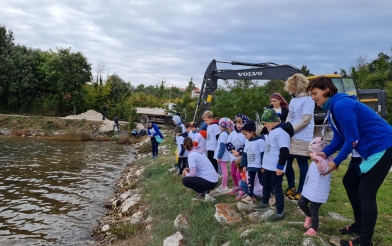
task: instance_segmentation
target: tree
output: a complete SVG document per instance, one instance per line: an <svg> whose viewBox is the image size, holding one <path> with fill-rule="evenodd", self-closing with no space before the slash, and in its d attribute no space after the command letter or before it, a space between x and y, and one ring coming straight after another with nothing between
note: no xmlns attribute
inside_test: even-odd
<svg viewBox="0 0 392 246"><path fill-rule="evenodd" d="M302 65L301 69L300 67L301 73L305 76L312 76L315 74L310 73L310 69L308 69L306 65Z"/></svg>
<svg viewBox="0 0 392 246"><path fill-rule="evenodd" d="M116 103L122 101L122 99L129 95L130 95L132 88L131 84L126 82L116 74L111 74L113 75L108 76L107 83L108 81L111 85L111 99Z"/></svg>

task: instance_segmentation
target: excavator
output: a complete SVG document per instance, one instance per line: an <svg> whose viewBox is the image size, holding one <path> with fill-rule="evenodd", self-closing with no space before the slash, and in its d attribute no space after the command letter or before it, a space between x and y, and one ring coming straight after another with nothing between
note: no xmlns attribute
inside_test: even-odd
<svg viewBox="0 0 392 246"><path fill-rule="evenodd" d="M229 62L218 61L213 59L207 68L205 72L193 120L198 122L202 121L201 117L205 111L209 110L214 94L218 87L218 79L227 80L272 80L274 79L285 80L292 75L296 73L301 73L301 70L293 65L289 64L280 65L271 62L263 63L248 63L235 61ZM354 95L359 99L359 93L357 84L353 78L340 75L335 72L334 74L324 74L324 76L329 77L337 88L339 92L346 93L350 95ZM315 135L322 130L320 124L321 124L325 114L321 108L316 106L314 115L315 125ZM217 69L217 63L222 63L234 65L238 65L251 67L252 68L234 69ZM311 76L307 79L311 79L317 76ZM200 113L199 111L199 107L201 107ZM384 107L386 109L386 103Z"/></svg>

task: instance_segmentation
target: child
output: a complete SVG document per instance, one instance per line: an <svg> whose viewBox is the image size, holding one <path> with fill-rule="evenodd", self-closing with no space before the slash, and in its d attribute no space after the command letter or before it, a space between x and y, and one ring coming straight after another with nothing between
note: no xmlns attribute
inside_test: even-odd
<svg viewBox="0 0 392 246"><path fill-rule="evenodd" d="M250 120L244 124L241 129L242 133L246 139L244 148L242 156L241 165L248 173L248 189L249 195L241 200L244 202L251 204L257 200L254 194L254 184L256 173L260 181L263 175L261 171L262 161L264 152L265 144L264 136L262 135L260 136L256 135L256 123L252 120Z"/></svg>
<svg viewBox="0 0 392 246"><path fill-rule="evenodd" d="M269 134L265 136L266 144L262 167L263 169L263 175L261 183L263 187L263 200L259 207L263 210L270 207L269 203L271 187L274 193L276 202L276 213L267 218L268 221L273 221L280 220L285 218L284 207L284 200L282 184L285 165L289 155L290 142L290 138L294 133L294 129L290 123L279 123L279 119L275 110L266 108L261 118L261 121L267 129Z"/></svg>
<svg viewBox="0 0 392 246"><path fill-rule="evenodd" d="M152 154L152 159L157 158L158 156L158 147L160 142L162 142L163 137L157 125L148 120L146 123L147 129L147 135L151 138Z"/></svg>
<svg viewBox="0 0 392 246"><path fill-rule="evenodd" d="M249 195L248 191L248 187L247 180L248 180L247 176L248 176L244 170L244 167L241 167L240 165L242 157L240 156L239 158L235 160L235 166L236 166L241 178L239 182L240 190L237 195L235 200L239 200L243 198L248 195ZM260 183L260 181L258 178L258 176L255 176L254 187L254 188L253 192L256 197L262 197L263 193L263 188Z"/></svg>
<svg viewBox="0 0 392 246"><path fill-rule="evenodd" d="M190 130L190 123L186 123L184 126L185 128L185 132L181 133L177 133L177 137L178 155L178 165L179 171L178 175L180 175L183 173L184 167L185 169L188 165L187 160L188 162L188 152L185 148L183 143L185 138L188 137L188 134Z"/></svg>
<svg viewBox="0 0 392 246"><path fill-rule="evenodd" d="M244 122L245 124L249 119L248 117L242 114L239 114L235 116L235 122L234 131L231 132L227 140L226 148L230 153L230 161L231 163L230 168L230 172L234 183L234 187L231 192L230 190L230 195L234 195L238 192L240 191L239 181L241 180L240 174L235 164L235 160L239 158L242 154L245 142L245 136L241 133L241 129Z"/></svg>
<svg viewBox="0 0 392 246"><path fill-rule="evenodd" d="M213 113L210 111L205 111L202 117L204 121L207 125L207 136L206 140L207 156L213 165L217 173L218 173L218 164L216 160L215 158L214 160L214 150L216 149L217 145L217 140L220 133L220 129L216 120L214 120Z"/></svg>
<svg viewBox="0 0 392 246"><path fill-rule="evenodd" d="M304 235L311 236L317 235L318 226L319 222L318 213L320 206L327 201L329 193L332 172L324 176L323 174L329 171L328 162L333 161L333 157L329 156L326 160L315 154L321 152L327 145L326 141L318 137L312 140L309 146L310 156L313 161L310 165L308 171L305 181L302 194L298 202L299 206L306 216L304 224L304 228L308 228ZM310 202L310 207L307 206Z"/></svg>
<svg viewBox="0 0 392 246"><path fill-rule="evenodd" d="M229 118L225 117L226 118L221 118L219 121L219 125L221 133L220 134L218 140L217 148L215 150L214 157L217 161L221 168L222 174L222 183L219 187L214 190L217 192L224 192L228 191L227 183L228 177L227 164L230 160L230 154L226 147L227 140L232 130L234 130L234 124Z"/></svg>
<svg viewBox="0 0 392 246"><path fill-rule="evenodd" d="M194 140L196 136L199 131L197 127L197 126L196 122L190 122L190 133L189 131L188 135L192 140L192 141Z"/></svg>
<svg viewBox="0 0 392 246"><path fill-rule="evenodd" d="M207 124L203 122L200 127L200 129L198 133L195 136L193 143L194 146L196 147L200 146L206 155L206 147L207 129Z"/></svg>

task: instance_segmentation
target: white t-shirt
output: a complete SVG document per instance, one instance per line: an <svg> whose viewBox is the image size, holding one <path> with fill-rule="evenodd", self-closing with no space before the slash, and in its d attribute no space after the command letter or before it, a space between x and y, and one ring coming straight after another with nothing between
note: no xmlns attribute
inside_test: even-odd
<svg viewBox="0 0 392 246"><path fill-rule="evenodd" d="M245 137L241 132L237 133L235 130L231 132L227 140L227 143L231 143L235 149L237 152L239 148L244 146L246 138ZM232 162L239 158L239 157L234 156L231 152L230 155L230 161Z"/></svg>
<svg viewBox="0 0 392 246"><path fill-rule="evenodd" d="M314 127L314 116L313 118L314 113L315 103L311 98L310 96L302 96L304 97L300 97L291 99L289 106L289 111L288 120L293 126L302 120L303 115L312 115L311 121L310 122L305 128L298 132L294 134L293 138L300 140L306 141L310 141L313 139Z"/></svg>
<svg viewBox="0 0 392 246"><path fill-rule="evenodd" d="M195 138L197 134L197 132L193 133L191 130L189 133L188 131L188 138L189 136L192 140L192 142Z"/></svg>
<svg viewBox="0 0 392 246"><path fill-rule="evenodd" d="M180 153L182 148L181 145L182 145L184 141L184 137L182 136L176 136L176 140L177 146L178 156ZM185 150L183 155L181 156L184 157L188 157L188 153L190 153L186 150Z"/></svg>
<svg viewBox="0 0 392 246"><path fill-rule="evenodd" d="M214 159L218 159L218 154L220 147L220 146L222 142L225 146L224 147L224 152L221 158L219 159L222 161L230 161L230 153L227 151L226 146L227 140L229 136L229 134L225 131L224 131L219 135L217 147L214 152Z"/></svg>
<svg viewBox="0 0 392 246"><path fill-rule="evenodd" d="M209 124L207 128L207 146L207 151L213 151L216 149L217 143L216 135L220 134L220 127L216 124Z"/></svg>
<svg viewBox="0 0 392 246"><path fill-rule="evenodd" d="M153 128L149 129L150 135L148 136L152 136L156 133L154 128L152 127Z"/></svg>
<svg viewBox="0 0 392 246"><path fill-rule="evenodd" d="M203 152L206 153L207 149L206 151L207 147L207 140L199 133L197 133L195 137L195 139L193 139L193 141L198 143L197 147L198 146L200 146L200 148L203 148Z"/></svg>
<svg viewBox="0 0 392 246"><path fill-rule="evenodd" d="M197 152L191 151L188 156L188 162L189 168L197 167L196 168L196 177L199 177L211 182L215 183L218 182L218 177L216 172L212 164L209 160L207 156L199 153Z"/></svg>
<svg viewBox="0 0 392 246"><path fill-rule="evenodd" d="M302 195L312 202L322 203L326 203L328 199L330 188L330 184L332 173L332 172L324 176L320 174L320 173L317 168L317 164L314 162L312 162L309 167L305 180L303 188Z"/></svg>
<svg viewBox="0 0 392 246"><path fill-rule="evenodd" d="M261 160L262 162L261 156L261 152L264 152L265 146L265 141L262 139L258 139L250 141L251 140L246 139L245 144L244 151L247 155L247 167L261 168L262 165Z"/></svg>
<svg viewBox="0 0 392 246"><path fill-rule="evenodd" d="M280 148L285 147L290 148L290 137L288 133L281 128L279 127L274 129L267 135L265 135L266 146L264 151L263 162L262 167L267 170L274 171L276 172L279 159L280 152ZM285 172L286 166L285 167L283 171Z"/></svg>

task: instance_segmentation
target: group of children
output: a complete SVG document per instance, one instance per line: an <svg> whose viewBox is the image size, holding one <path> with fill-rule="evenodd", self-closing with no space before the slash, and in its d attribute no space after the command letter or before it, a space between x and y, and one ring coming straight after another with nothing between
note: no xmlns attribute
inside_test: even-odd
<svg viewBox="0 0 392 246"><path fill-rule="evenodd" d="M183 170L187 167L187 160L188 152L183 145L185 136L191 138L193 142L193 146L206 155L213 166L215 172L221 174L222 180L221 185L216 188L214 192L228 192L228 164L230 168L230 173L235 187L228 194L235 195L237 200L241 199L246 203L255 203L257 197L262 197L261 203L255 206L255 210L268 210L270 206L270 200L272 193L275 197L276 213L269 217L268 221L276 221L285 218L284 207L284 196L282 186L286 163L289 155L290 139L294 134L293 126L288 122L281 122L275 110L267 108L261 117L261 122L269 133L259 135L255 122L242 114L236 115L234 121L226 117L218 119L214 118L212 111L206 111L202 116L204 123L198 128L195 122L183 124L180 120L173 118L173 122L176 124L175 137L177 145L179 174L183 174ZM313 161L309 169L301 197L298 202L299 206L306 216L304 226L307 230L304 235L313 236L317 234L318 226L318 212L321 204L326 202L328 197L331 175L321 175L328 171L327 161L316 155L327 145L325 141L316 138L311 143L309 147Z"/></svg>

